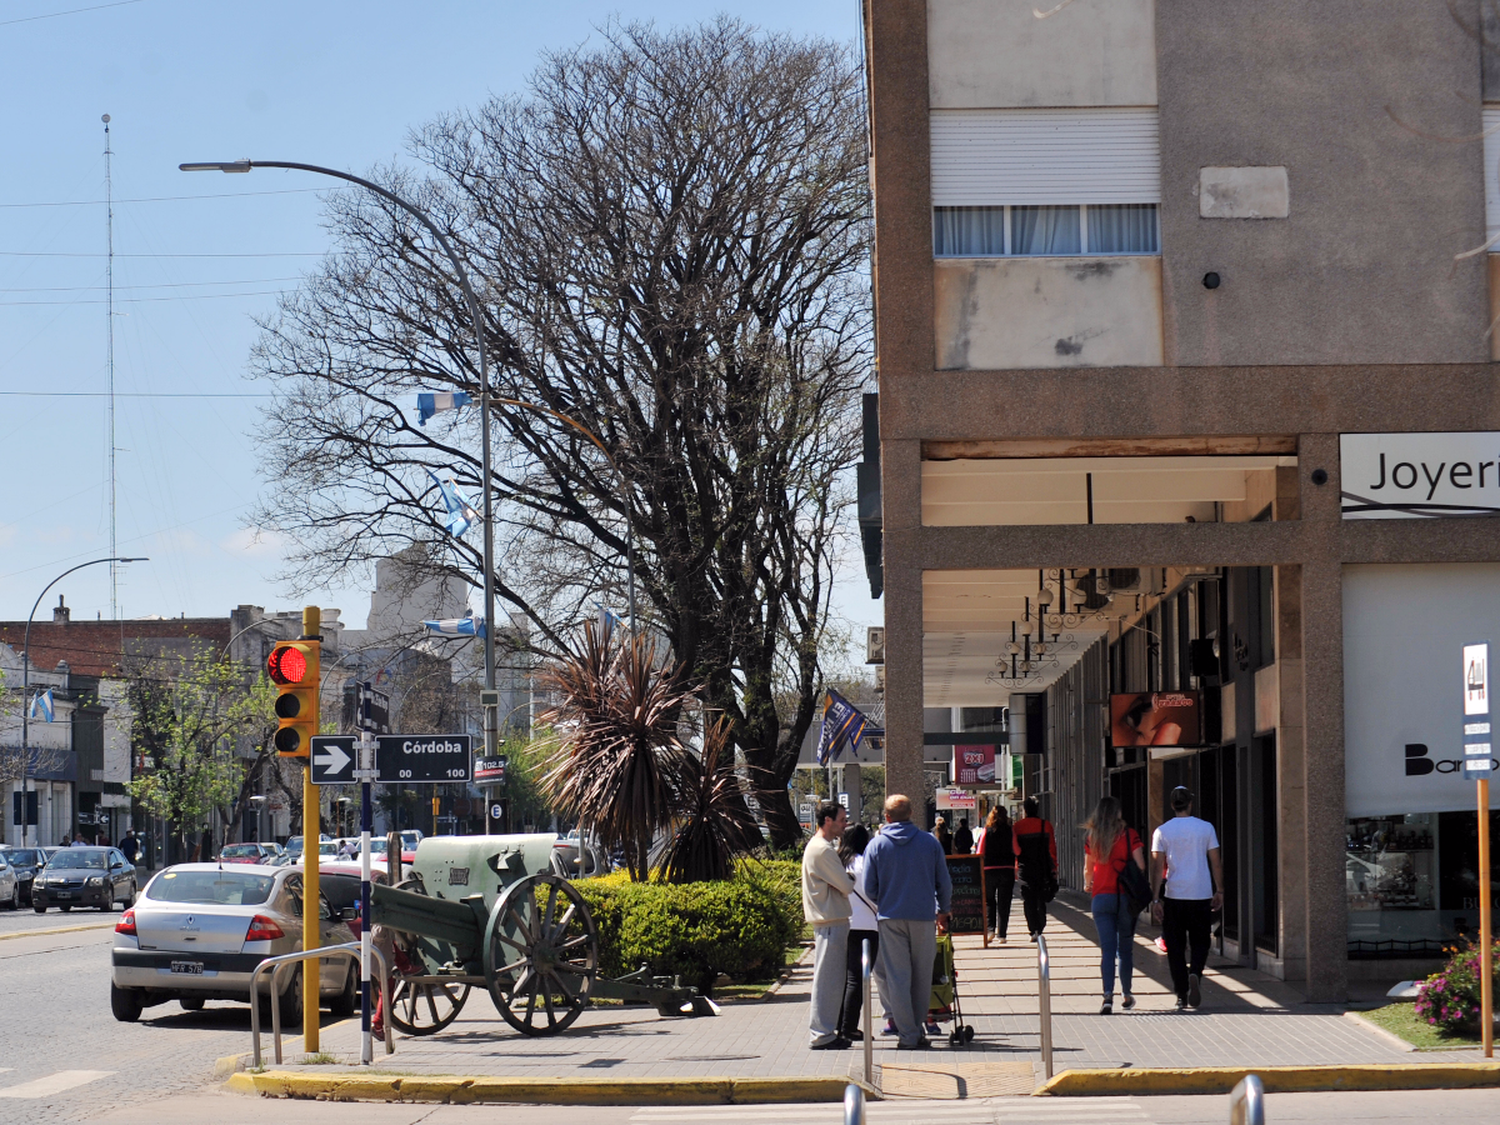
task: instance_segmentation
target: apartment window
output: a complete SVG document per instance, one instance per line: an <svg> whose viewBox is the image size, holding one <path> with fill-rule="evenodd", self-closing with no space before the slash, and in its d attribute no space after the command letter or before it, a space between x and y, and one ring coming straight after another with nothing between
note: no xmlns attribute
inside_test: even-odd
<svg viewBox="0 0 1500 1125"><path fill-rule="evenodd" d="M1083 205L1040 205L944 207L934 208L934 256L941 257L1052 256L1150 254L1160 253L1156 204L1087 204Z"/></svg>
<svg viewBox="0 0 1500 1125"><path fill-rule="evenodd" d="M1157 111L1153 108L1107 107L1086 109L1048 108L933 111L930 121L935 254L940 257L1159 254L1158 207L1160 196L1160 166Z"/></svg>

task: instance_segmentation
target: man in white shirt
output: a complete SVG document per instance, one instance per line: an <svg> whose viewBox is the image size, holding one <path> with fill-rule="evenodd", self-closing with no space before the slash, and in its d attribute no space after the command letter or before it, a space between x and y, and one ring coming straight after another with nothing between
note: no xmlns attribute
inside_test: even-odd
<svg viewBox="0 0 1500 1125"><path fill-rule="evenodd" d="M802 863L802 893L805 919L814 927L814 966L812 986L809 1046L814 1050L845 1050L851 1041L839 1034L838 1023L843 998L847 947L851 913L849 897L855 884L838 855L837 844L847 824L847 812L841 804L828 802L817 807L818 827L806 847Z"/></svg>
<svg viewBox="0 0 1500 1125"><path fill-rule="evenodd" d="M1192 815L1193 794L1181 785L1169 794L1174 816L1154 831L1151 847L1153 898L1152 917L1161 925L1179 1011L1201 1006L1201 981L1210 944L1211 915L1223 907L1223 877L1219 841L1212 825Z"/></svg>

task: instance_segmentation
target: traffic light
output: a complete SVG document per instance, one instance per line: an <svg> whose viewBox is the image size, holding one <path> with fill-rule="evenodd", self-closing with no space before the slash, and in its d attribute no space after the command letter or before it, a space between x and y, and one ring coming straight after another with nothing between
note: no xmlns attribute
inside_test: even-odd
<svg viewBox="0 0 1500 1125"><path fill-rule="evenodd" d="M268 659L268 674L279 690L274 707L278 720L278 727L273 742L279 756L309 758L311 738L319 733L320 642L314 639L278 642Z"/></svg>

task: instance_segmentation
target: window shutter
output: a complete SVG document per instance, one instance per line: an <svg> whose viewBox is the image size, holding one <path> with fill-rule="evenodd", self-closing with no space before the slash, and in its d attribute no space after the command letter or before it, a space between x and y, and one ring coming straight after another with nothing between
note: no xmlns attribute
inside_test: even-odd
<svg viewBox="0 0 1500 1125"><path fill-rule="evenodd" d="M1482 108L1484 181L1487 231L1487 237L1494 237L1500 233L1500 170L1496 167L1500 158L1500 136L1495 135L1500 128L1500 106L1487 105ZM1500 252L1500 245L1490 247L1491 252Z"/></svg>
<svg viewBox="0 0 1500 1125"><path fill-rule="evenodd" d="M1157 109L1151 108L933 110L930 116L933 206L949 207L1029 204L1160 203L1160 159Z"/></svg>

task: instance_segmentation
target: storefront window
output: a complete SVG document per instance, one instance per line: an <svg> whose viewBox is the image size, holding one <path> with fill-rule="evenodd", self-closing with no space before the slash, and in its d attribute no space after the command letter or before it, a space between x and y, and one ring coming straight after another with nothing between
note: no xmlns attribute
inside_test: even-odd
<svg viewBox="0 0 1500 1125"><path fill-rule="evenodd" d="M1410 815L1352 819L1346 822L1346 890L1348 906L1348 949L1352 957L1408 956L1440 953L1445 935L1437 900L1437 814Z"/></svg>

